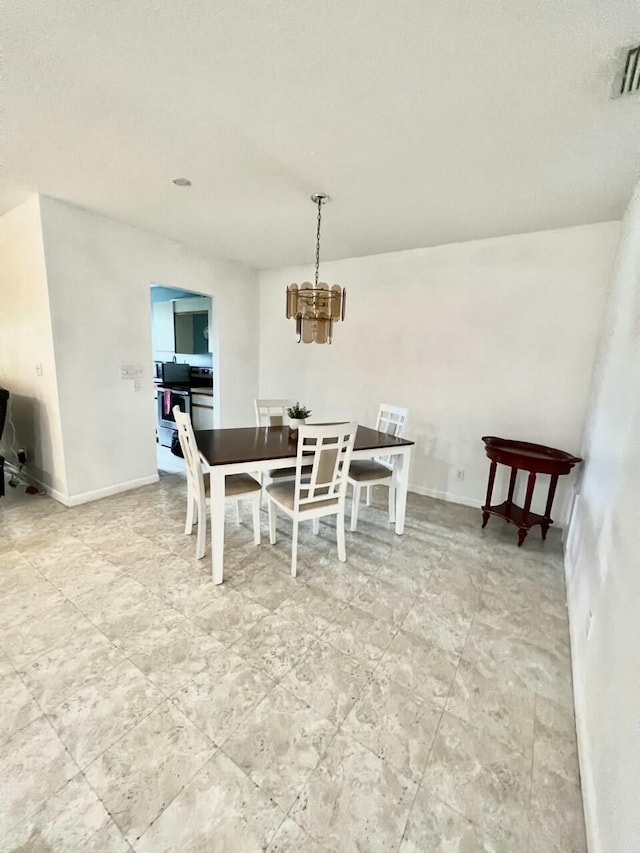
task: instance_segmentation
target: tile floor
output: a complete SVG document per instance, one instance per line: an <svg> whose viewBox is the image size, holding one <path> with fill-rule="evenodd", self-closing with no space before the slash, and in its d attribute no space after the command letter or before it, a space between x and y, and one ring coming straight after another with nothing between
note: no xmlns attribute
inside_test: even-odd
<svg viewBox="0 0 640 853"><path fill-rule="evenodd" d="M513 529L495 519L481 532L478 511L411 495L405 536L397 537L386 524L382 489L371 508L362 508L358 532L347 534L348 564L336 562L334 523L322 523L319 537L303 529L297 580L289 578L290 525L279 517L279 545L269 546L264 515L262 547L251 545L250 512L240 527L227 518L226 583L213 587L208 562L193 559L195 542L183 536L184 480L171 473L157 485L69 510L47 498L10 495L0 503L0 847L4 851L110 851L223 853L349 851L409 853L494 851L540 853L585 851L585 845L574 728L567 618L559 538L553 531L544 547L535 534L518 550Z"/></svg>

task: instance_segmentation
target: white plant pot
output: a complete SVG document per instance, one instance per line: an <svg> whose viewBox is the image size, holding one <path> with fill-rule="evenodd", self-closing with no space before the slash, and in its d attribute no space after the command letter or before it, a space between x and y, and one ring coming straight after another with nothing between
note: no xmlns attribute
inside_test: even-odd
<svg viewBox="0 0 640 853"><path fill-rule="evenodd" d="M297 431L299 426L306 424L306 419L302 419L290 418L289 421L289 428L291 433L297 435Z"/></svg>

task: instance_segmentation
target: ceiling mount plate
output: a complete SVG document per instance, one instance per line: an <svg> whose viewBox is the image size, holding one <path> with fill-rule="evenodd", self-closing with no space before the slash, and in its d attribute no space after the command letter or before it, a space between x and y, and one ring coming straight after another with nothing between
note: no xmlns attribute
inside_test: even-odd
<svg viewBox="0 0 640 853"><path fill-rule="evenodd" d="M313 193L310 198L317 206L318 203L323 204L327 203L330 199L329 195L322 193Z"/></svg>

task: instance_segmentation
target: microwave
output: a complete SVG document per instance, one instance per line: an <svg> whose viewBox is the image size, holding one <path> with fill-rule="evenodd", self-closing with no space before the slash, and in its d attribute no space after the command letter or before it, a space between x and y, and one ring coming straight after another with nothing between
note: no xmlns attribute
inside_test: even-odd
<svg viewBox="0 0 640 853"><path fill-rule="evenodd" d="M164 362L162 365L162 374L161 378L163 383L179 383L190 384L191 368L189 364L173 362Z"/></svg>

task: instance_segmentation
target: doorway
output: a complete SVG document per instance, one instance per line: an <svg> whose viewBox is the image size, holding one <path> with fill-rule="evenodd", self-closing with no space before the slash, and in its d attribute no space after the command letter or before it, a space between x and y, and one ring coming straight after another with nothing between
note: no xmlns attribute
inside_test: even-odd
<svg viewBox="0 0 640 853"><path fill-rule="evenodd" d="M214 425L214 355L216 351L214 306L212 297L204 294L158 284L150 284L151 330L156 424L155 433L158 474L163 475L184 475L184 461L172 453L171 444L175 433L173 411L175 406L189 414L195 430L212 429Z"/></svg>

